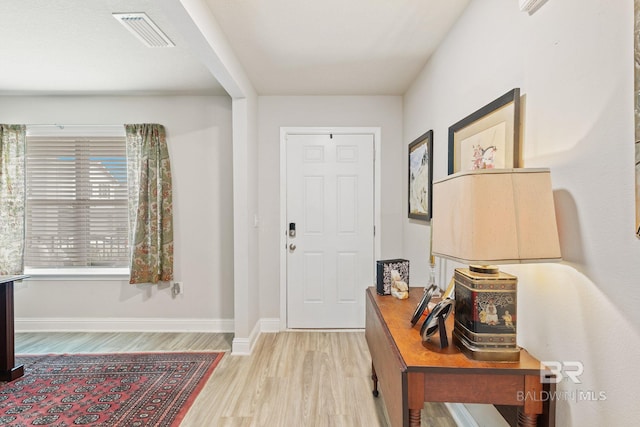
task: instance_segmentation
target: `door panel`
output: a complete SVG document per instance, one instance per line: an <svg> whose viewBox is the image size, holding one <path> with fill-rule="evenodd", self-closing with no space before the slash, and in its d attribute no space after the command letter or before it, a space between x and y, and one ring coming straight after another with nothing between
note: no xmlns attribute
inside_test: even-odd
<svg viewBox="0 0 640 427"><path fill-rule="evenodd" d="M304 277L303 281L304 293L304 303L323 303L323 285L324 259L323 254L318 253L304 252Z"/></svg>
<svg viewBox="0 0 640 427"><path fill-rule="evenodd" d="M304 235L316 235L320 236L323 235L324 225L324 200L317 195L324 194L324 177L312 176L304 176L304 220L303 224L304 228Z"/></svg>
<svg viewBox="0 0 640 427"><path fill-rule="evenodd" d="M357 271L357 264L358 258L357 253L347 253L343 252L338 254L337 263L337 294L338 296L337 301L340 303L352 303L356 301L358 295L357 286L354 285L357 281L358 276Z"/></svg>
<svg viewBox="0 0 640 427"><path fill-rule="evenodd" d="M296 223L296 237L287 236L287 310L288 328L364 328L364 290L373 284L374 260L374 239L373 232L374 210L374 170L373 153L374 147L373 135L288 135L287 142L287 223Z"/></svg>

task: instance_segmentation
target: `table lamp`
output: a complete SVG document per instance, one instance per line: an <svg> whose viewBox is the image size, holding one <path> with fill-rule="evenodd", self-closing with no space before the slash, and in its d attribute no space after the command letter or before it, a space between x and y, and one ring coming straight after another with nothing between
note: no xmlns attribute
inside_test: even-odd
<svg viewBox="0 0 640 427"><path fill-rule="evenodd" d="M498 271L497 264L561 261L561 257L549 169L490 169L457 173L435 182L433 186L433 218L437 225L433 230L432 255L470 264L469 268L456 268L454 273L455 295L453 342L471 359L489 361L518 361L520 353L516 340L517 310L517 277Z"/></svg>

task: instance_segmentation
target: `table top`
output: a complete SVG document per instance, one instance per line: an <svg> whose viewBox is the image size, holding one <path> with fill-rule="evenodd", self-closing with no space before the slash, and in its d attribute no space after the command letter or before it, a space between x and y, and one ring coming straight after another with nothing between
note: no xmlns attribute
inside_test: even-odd
<svg viewBox="0 0 640 427"><path fill-rule="evenodd" d="M519 362L488 362L473 360L464 355L453 343L451 337L454 321L453 312L448 318L446 323L449 342L449 346L443 349L439 346L440 341L437 333L432 336L431 340L423 343L420 332L426 313L412 328L411 319L416 308L422 297L424 288L418 287L411 288L408 299L400 300L390 295L381 296L377 294L374 287L369 287L367 291L367 297L375 303L374 307L384 319L395 344L396 350L405 364L407 370L432 370L440 372L452 372L459 373L461 369L469 369L469 374L473 371L496 374L540 375L541 363L522 348Z"/></svg>
<svg viewBox="0 0 640 427"><path fill-rule="evenodd" d="M26 275L0 275L0 284L2 284L20 280L30 277Z"/></svg>

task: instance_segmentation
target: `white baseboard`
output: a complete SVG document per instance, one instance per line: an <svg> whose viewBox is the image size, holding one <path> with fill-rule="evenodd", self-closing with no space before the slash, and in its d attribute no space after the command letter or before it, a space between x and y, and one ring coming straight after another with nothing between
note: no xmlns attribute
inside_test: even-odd
<svg viewBox="0 0 640 427"><path fill-rule="evenodd" d="M178 319L156 318L15 318L15 332L140 332L195 332L218 333L234 333L234 319Z"/></svg>
<svg viewBox="0 0 640 427"><path fill-rule="evenodd" d="M253 329L247 338L239 337L234 337L232 344L232 355L250 355L261 333L271 333L280 332L280 318L263 318L258 320Z"/></svg>
<svg viewBox="0 0 640 427"><path fill-rule="evenodd" d="M247 356L251 354L252 346L251 342L250 342L249 338L233 338L232 343L232 350L231 354L235 356Z"/></svg>
<svg viewBox="0 0 640 427"><path fill-rule="evenodd" d="M234 319L178 319L156 318L15 318L15 332L22 332L193 332L216 333L235 333ZM234 337L232 344L232 355L250 355L261 333L273 333L281 331L280 318L261 318L256 324L248 337Z"/></svg>
<svg viewBox="0 0 640 427"><path fill-rule="evenodd" d="M467 424L461 424L465 426L468 425L472 427L509 427L509 423L504 419L495 406L488 404L460 404L463 406L469 417L466 419L471 421L467 421Z"/></svg>
<svg viewBox="0 0 640 427"><path fill-rule="evenodd" d="M235 336L232 341L232 355L237 355L241 356L246 355L250 355L254 346L256 341L260 334L260 325L261 323L259 319L254 326L248 337L241 337Z"/></svg>
<svg viewBox="0 0 640 427"><path fill-rule="evenodd" d="M477 423L463 403L445 403L445 405L449 411L457 426L462 427L479 427Z"/></svg>
<svg viewBox="0 0 640 427"><path fill-rule="evenodd" d="M260 331L263 333L275 333L281 331L280 318L261 318L260 321Z"/></svg>

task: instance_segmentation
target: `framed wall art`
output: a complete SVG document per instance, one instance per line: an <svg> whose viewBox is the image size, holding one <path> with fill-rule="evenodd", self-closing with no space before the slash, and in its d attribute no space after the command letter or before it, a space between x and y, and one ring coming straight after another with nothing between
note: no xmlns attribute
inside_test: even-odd
<svg viewBox="0 0 640 427"><path fill-rule="evenodd" d="M429 130L409 144L408 155L408 217L414 219L426 221L430 221L432 214L432 195L433 173L433 131Z"/></svg>
<svg viewBox="0 0 640 427"><path fill-rule="evenodd" d="M449 128L448 153L448 173L480 169L515 168L520 166L520 88L515 88L459 121Z"/></svg>

